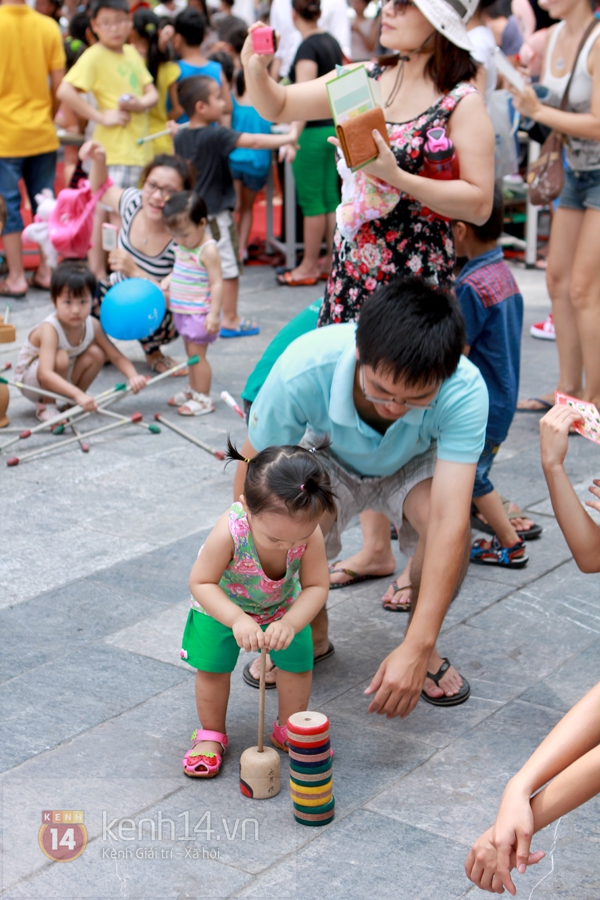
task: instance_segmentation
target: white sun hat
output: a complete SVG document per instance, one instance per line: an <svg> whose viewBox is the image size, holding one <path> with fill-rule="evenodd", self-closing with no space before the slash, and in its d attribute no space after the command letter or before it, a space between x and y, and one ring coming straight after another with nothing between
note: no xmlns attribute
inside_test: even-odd
<svg viewBox="0 0 600 900"><path fill-rule="evenodd" d="M465 26L476 10L479 0L413 0L414 4L433 26L437 31L458 47L470 51L474 49Z"/></svg>

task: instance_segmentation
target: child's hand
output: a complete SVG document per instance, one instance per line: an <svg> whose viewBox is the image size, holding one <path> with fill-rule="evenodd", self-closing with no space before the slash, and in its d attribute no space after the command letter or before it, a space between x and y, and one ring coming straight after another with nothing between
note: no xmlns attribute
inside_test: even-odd
<svg viewBox="0 0 600 900"><path fill-rule="evenodd" d="M84 143L79 150L79 157L82 162L88 159L92 161L105 161L105 151L103 146L98 141L91 140Z"/></svg>
<svg viewBox="0 0 600 900"><path fill-rule="evenodd" d="M239 647L249 652L258 650L265 646L264 633L258 624L249 616L244 614L233 624L232 629L234 636Z"/></svg>
<svg viewBox="0 0 600 900"><path fill-rule="evenodd" d="M146 109L140 98L136 96L131 96L127 99L119 99L119 109L123 111L137 113L146 111Z"/></svg>
<svg viewBox="0 0 600 900"><path fill-rule="evenodd" d="M127 111L119 109L105 111L102 116L102 120L101 124L106 127L123 126L127 125L130 120L130 116Z"/></svg>
<svg viewBox="0 0 600 900"><path fill-rule="evenodd" d="M136 374L136 375L128 379L129 385L132 389L133 393L136 394L146 386L148 382L147 376Z"/></svg>
<svg viewBox="0 0 600 900"><path fill-rule="evenodd" d="M284 618L270 624L264 633L265 641L265 646L270 650L276 651L286 649L291 643L295 635L295 629L290 625L285 623Z"/></svg>
<svg viewBox="0 0 600 900"><path fill-rule="evenodd" d="M74 398L76 404L80 406L87 412L93 412L97 409L97 405L95 399L91 396L82 391L78 391Z"/></svg>
<svg viewBox="0 0 600 900"><path fill-rule="evenodd" d="M181 128L181 125L175 120L168 120L166 124L166 130L168 130L171 136L175 136Z"/></svg>
<svg viewBox="0 0 600 900"><path fill-rule="evenodd" d="M297 148L296 144L286 144L279 148L278 154L279 162L285 162L292 163L297 155Z"/></svg>
<svg viewBox="0 0 600 900"><path fill-rule="evenodd" d="M205 326L206 330L209 334L213 334L218 332L220 327L220 317L218 313L213 313L212 311L207 314L205 322Z"/></svg>
<svg viewBox="0 0 600 900"><path fill-rule="evenodd" d="M599 512L600 512L600 485L600 479L594 479L593 485L589 487L589 491L596 497L599 498L599 501L588 500L585 504Z"/></svg>
<svg viewBox="0 0 600 900"><path fill-rule="evenodd" d="M541 454L543 468L548 469L563 465L568 448L568 436L570 427L577 421L581 421L581 413L566 405L556 405L539 421Z"/></svg>

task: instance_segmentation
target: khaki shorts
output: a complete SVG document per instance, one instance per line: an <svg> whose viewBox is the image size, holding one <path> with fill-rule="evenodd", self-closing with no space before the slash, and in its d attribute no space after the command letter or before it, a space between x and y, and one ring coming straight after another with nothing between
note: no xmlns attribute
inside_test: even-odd
<svg viewBox="0 0 600 900"><path fill-rule="evenodd" d="M403 514L403 508L407 495L417 484L433 477L437 456L437 443L433 442L431 446L425 453L415 457L397 472L389 476L380 477L362 476L344 467L330 451L325 451L323 458L329 472L333 491L336 496L337 518L324 540L328 559L338 557L342 547L342 534L354 516L368 510L385 514L398 529L400 550L406 555L413 555L416 547L418 536ZM300 443L309 449L315 443L306 437Z"/></svg>
<svg viewBox="0 0 600 900"><path fill-rule="evenodd" d="M216 242L221 262L223 279L231 279L239 277L241 270L239 258L239 248L237 230L231 211L225 210L214 216L209 216L208 223L213 237Z"/></svg>

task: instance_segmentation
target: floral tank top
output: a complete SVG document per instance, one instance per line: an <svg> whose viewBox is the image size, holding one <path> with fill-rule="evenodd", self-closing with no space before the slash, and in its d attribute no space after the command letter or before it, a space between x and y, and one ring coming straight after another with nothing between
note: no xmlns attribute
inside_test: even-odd
<svg viewBox="0 0 600 900"><path fill-rule="evenodd" d="M264 573L255 545L244 508L236 501L229 510L229 529L234 545L233 557L224 572L219 582L219 586L226 594L228 598L261 625L268 624L281 618L291 606L301 592L299 573L301 561L306 549L306 544L288 550L285 576L281 579L273 580ZM192 609L205 613L198 601L192 597Z"/></svg>
<svg viewBox="0 0 600 900"><path fill-rule="evenodd" d="M319 319L319 326L356 321L365 298L379 286L402 274L418 276L430 283L444 287L452 286L454 279L453 271L455 258L451 224L430 213L425 214L420 202L403 193L398 203L388 215L365 223L351 241L344 238L336 228L331 272L326 288ZM471 83L462 82L415 119L402 123L386 123L392 150L400 167L411 174L418 174L423 165L423 151L427 130L437 126L447 127L450 115L463 97L477 90ZM378 80L384 70L380 65L374 65L369 72L369 76Z"/></svg>

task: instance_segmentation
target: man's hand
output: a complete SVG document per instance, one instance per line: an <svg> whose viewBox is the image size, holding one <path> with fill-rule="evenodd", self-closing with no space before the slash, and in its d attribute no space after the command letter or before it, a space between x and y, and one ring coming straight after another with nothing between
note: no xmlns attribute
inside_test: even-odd
<svg viewBox="0 0 600 900"><path fill-rule="evenodd" d="M404 643L387 656L383 661L374 677L364 693L369 694L376 693L368 709L369 713L376 712L390 718L398 716L404 718L412 712L418 702L426 677L429 651L418 650L410 645L406 638Z"/></svg>
<svg viewBox="0 0 600 900"><path fill-rule="evenodd" d="M102 115L101 124L106 127L125 126L130 122L130 116L127 111L119 109L105 111Z"/></svg>
<svg viewBox="0 0 600 900"><path fill-rule="evenodd" d="M249 652L258 650L265 646L264 633L256 621L246 614L244 612L234 623L232 627L233 634L239 647Z"/></svg>
<svg viewBox="0 0 600 900"><path fill-rule="evenodd" d="M270 624L264 633L265 639L265 646L270 650L276 651L286 649L291 643L295 635L295 629L290 625L285 623L284 618Z"/></svg>
<svg viewBox="0 0 600 900"><path fill-rule="evenodd" d="M567 405L556 405L539 421L542 465L544 469L552 469L563 465L568 449L568 436L570 427L576 422L581 420L581 413Z"/></svg>

